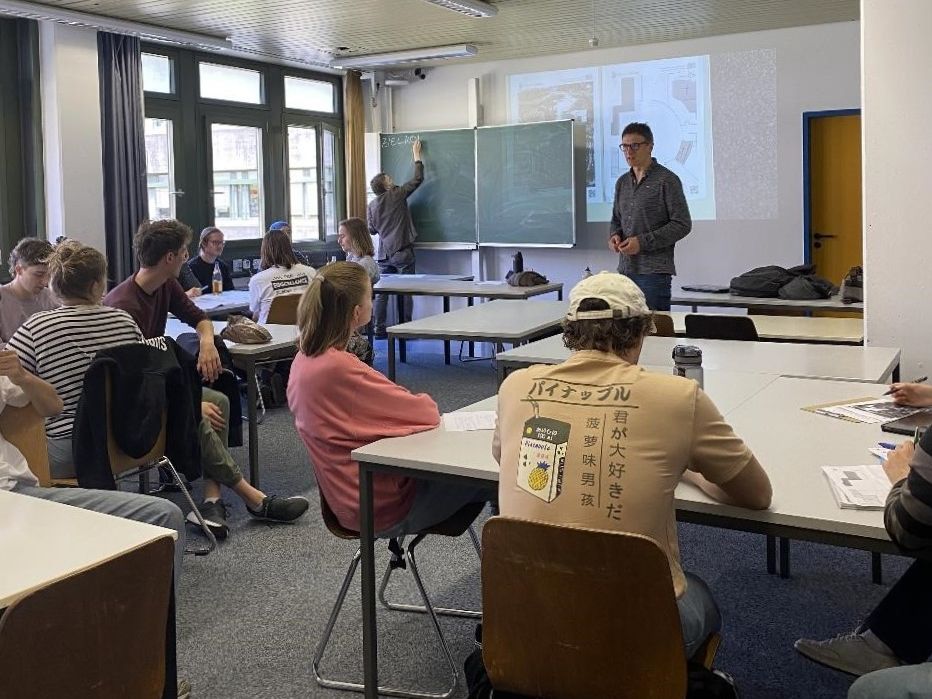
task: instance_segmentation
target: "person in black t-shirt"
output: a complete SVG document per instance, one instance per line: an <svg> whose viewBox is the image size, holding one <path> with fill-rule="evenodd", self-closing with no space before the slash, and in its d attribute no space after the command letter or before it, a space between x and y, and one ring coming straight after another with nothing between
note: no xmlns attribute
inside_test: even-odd
<svg viewBox="0 0 932 699"><path fill-rule="evenodd" d="M200 283L202 289L206 294L211 291L212 280L215 264L219 262L223 283L223 291L228 291L234 288L230 270L228 266L220 257L225 244L223 232L218 228L211 226L203 229L200 234L199 249L199 254L188 262L189 268Z"/></svg>

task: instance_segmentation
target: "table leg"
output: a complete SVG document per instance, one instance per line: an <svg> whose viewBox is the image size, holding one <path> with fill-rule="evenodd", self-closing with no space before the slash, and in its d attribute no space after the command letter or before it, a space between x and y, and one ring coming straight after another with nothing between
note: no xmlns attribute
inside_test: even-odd
<svg viewBox="0 0 932 699"><path fill-rule="evenodd" d="M766 535L766 548L767 572L772 575L776 573L776 537L772 535Z"/></svg>
<svg viewBox="0 0 932 699"><path fill-rule="evenodd" d="M780 545L780 577L786 579L790 577L790 540L782 537L779 539Z"/></svg>
<svg viewBox="0 0 932 699"><path fill-rule="evenodd" d="M451 359L451 344L450 340L444 340L444 356L445 364L449 366ZM443 312L447 314L450 310L450 298L447 296L443 296Z"/></svg>
<svg viewBox="0 0 932 699"><path fill-rule="evenodd" d="M500 362L496 362L497 386L500 387L505 378L505 370L503 362L498 361Z"/></svg>
<svg viewBox="0 0 932 699"><path fill-rule="evenodd" d="M872 552L871 557L872 581L876 584L882 584L883 581L882 576L882 558L880 553Z"/></svg>
<svg viewBox="0 0 932 699"><path fill-rule="evenodd" d="M473 358L475 357L475 343L470 341L468 344L468 357ZM467 306L471 308L474 304L474 297L467 297Z"/></svg>
<svg viewBox="0 0 932 699"><path fill-rule="evenodd" d="M373 474L364 463L360 463L360 545L362 570L361 574L362 584L361 590L363 635L363 654L365 697L369 699L378 699L378 659L375 590L374 533L373 510Z"/></svg>
<svg viewBox="0 0 932 699"><path fill-rule="evenodd" d="M248 452L250 482L254 487L259 488L258 447L257 383L256 370L256 362L252 359L246 359L245 365L247 388L247 403L248 437L249 441Z"/></svg>
<svg viewBox="0 0 932 699"><path fill-rule="evenodd" d="M404 315L404 305L405 297L400 294L396 294L397 312L397 322L400 324L406 322L407 320ZM406 343L404 339L399 339L399 359L402 363L406 363Z"/></svg>
<svg viewBox="0 0 932 699"><path fill-rule="evenodd" d="M387 339L388 355L388 378L393 381L395 380L395 340L393 335L389 334Z"/></svg>
<svg viewBox="0 0 932 699"><path fill-rule="evenodd" d="M901 364L897 363L893 370L892 375L892 382L896 383L900 381L900 365Z"/></svg>
<svg viewBox="0 0 932 699"><path fill-rule="evenodd" d="M557 297L558 301L562 301L563 299L563 291L562 286L561 288L557 290Z"/></svg>
<svg viewBox="0 0 932 699"><path fill-rule="evenodd" d="M178 693L177 686L178 682L177 673L176 638L176 615L175 592L175 581L173 572L169 601L165 643L165 672L162 699L177 699Z"/></svg>

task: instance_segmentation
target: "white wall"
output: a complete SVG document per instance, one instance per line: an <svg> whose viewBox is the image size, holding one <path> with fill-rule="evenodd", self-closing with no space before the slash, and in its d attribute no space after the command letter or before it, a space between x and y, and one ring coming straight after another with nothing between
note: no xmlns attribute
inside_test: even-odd
<svg viewBox="0 0 932 699"><path fill-rule="evenodd" d="M40 64L46 200L49 240L63 234L76 239L105 252L103 183L97 40L95 31L49 22L40 22Z"/></svg>
<svg viewBox="0 0 932 699"><path fill-rule="evenodd" d="M928 203L930 196L929 163L932 159L932 138L929 133L929 115L932 110L932 97L928 90L928 66L932 64L932 44L928 39L928 29L932 24L932 4L925 0L861 0L863 54L862 59L863 102L863 170L866 326L867 344L902 347L904 380L928 373L932 366L932 346L929 327L922 320L920 303L932 295L932 278L928 267L929 241Z"/></svg>
<svg viewBox="0 0 932 699"><path fill-rule="evenodd" d="M590 50L572 54L489 63L468 63L431 69L427 79L393 91L393 124L397 131L467 126L467 79L480 77L484 125L507 123L507 78L512 74L701 54L719 55L759 49L772 49L776 56L777 77L776 116L776 151L778 170L778 217L768 220L695 221L692 233L677 245L676 259L680 282L727 283L731 277L754 266L766 264L794 265L803 262L802 112L860 107L859 54L859 23L850 22L613 49ZM571 286L587 265L594 270L614 268L616 261L605 246L609 223L592 223L577 233L577 247L571 250L524 250L525 264ZM469 272L470 254L448 251L420 251L418 265L423 272ZM717 90L731 86L717 84L713 58L712 113L716 147L740 148L745 137L740 124L715 116ZM502 278L507 270L512 249L493 249L482 252L485 272L488 278Z"/></svg>

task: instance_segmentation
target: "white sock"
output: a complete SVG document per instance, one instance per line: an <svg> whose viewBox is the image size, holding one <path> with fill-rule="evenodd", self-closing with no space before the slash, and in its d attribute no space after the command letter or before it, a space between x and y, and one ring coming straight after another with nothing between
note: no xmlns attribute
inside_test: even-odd
<svg viewBox="0 0 932 699"><path fill-rule="evenodd" d="M869 629L865 629L860 635L867 645L873 650L879 653L892 657L896 657L894 652L878 637Z"/></svg>

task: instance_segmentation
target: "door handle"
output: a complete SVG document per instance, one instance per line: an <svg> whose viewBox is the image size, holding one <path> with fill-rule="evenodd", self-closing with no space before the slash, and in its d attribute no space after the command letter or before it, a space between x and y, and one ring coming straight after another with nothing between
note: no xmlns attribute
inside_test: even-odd
<svg viewBox="0 0 932 699"><path fill-rule="evenodd" d="M833 234L832 234L813 233L813 238L818 241L827 238L836 238L837 236Z"/></svg>
<svg viewBox="0 0 932 699"><path fill-rule="evenodd" d="M182 190L174 190L176 191L171 191L170 190L169 195L175 195L173 196L183 197L186 193Z"/></svg>

